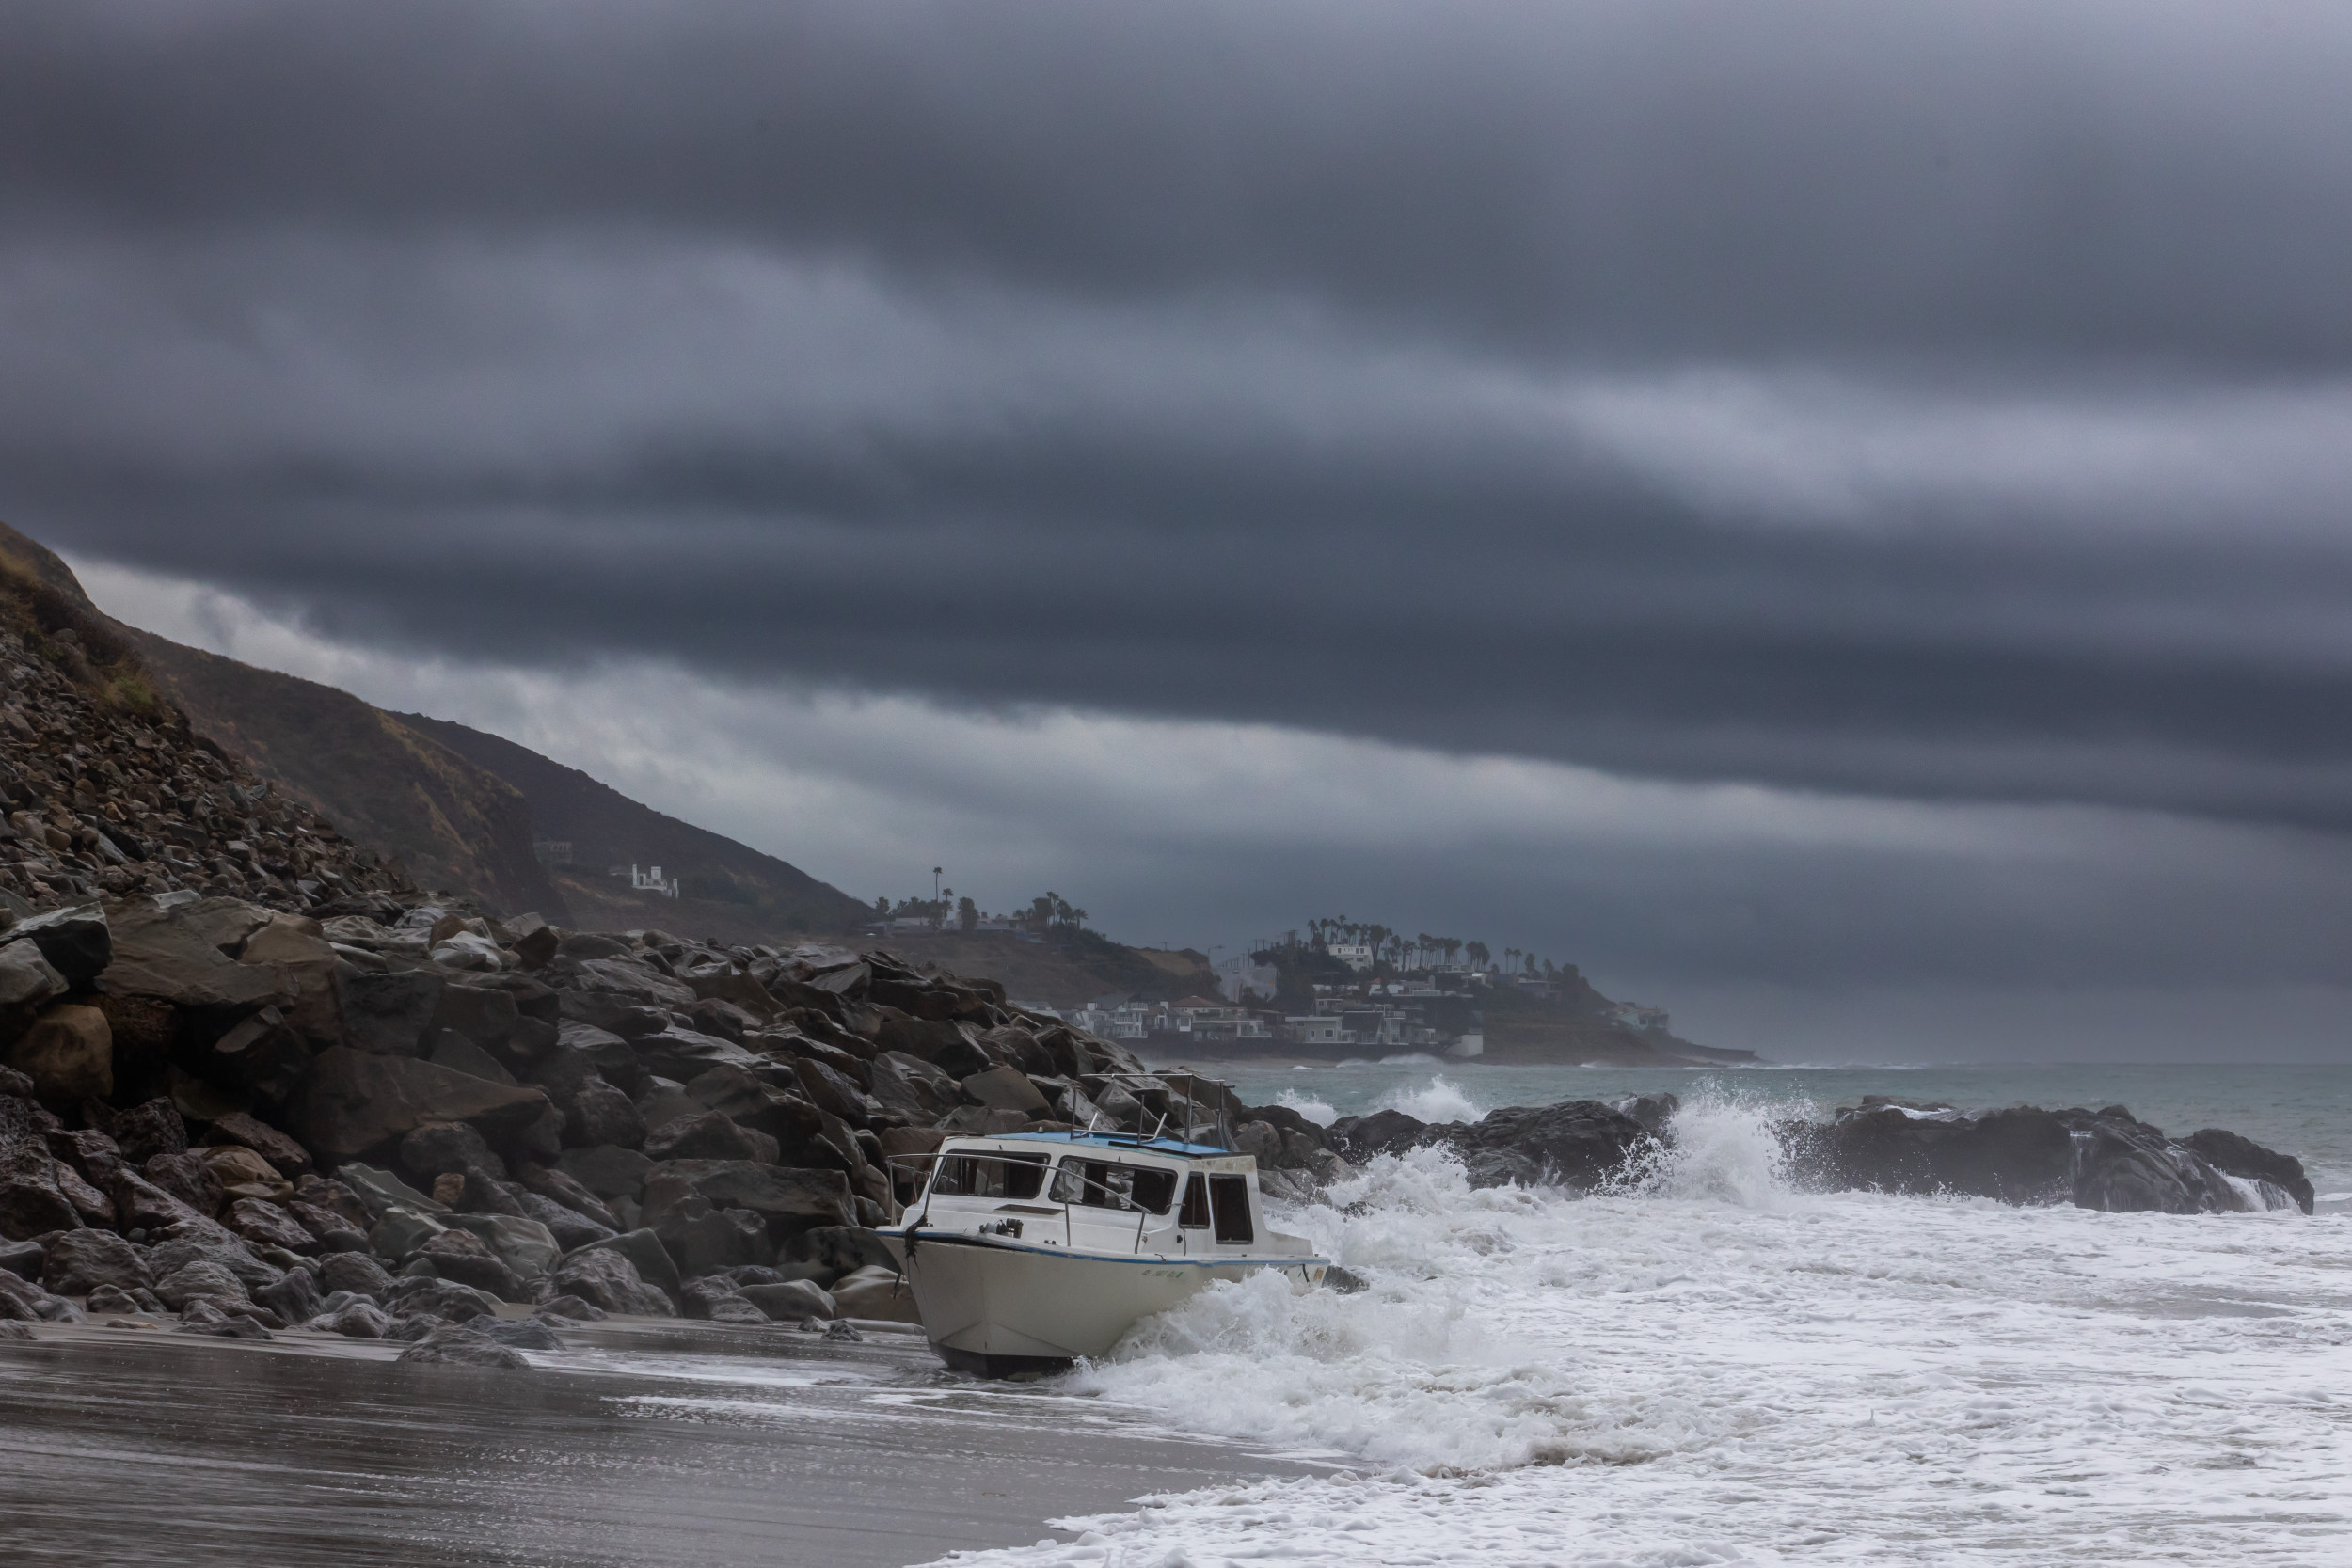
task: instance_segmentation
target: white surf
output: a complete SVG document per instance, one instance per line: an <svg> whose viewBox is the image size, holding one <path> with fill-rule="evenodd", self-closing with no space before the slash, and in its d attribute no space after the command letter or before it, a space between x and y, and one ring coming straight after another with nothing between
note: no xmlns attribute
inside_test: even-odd
<svg viewBox="0 0 2352 1568"><path fill-rule="evenodd" d="M1224 1563L1692 1565L1730 1562L2300 1564L2352 1560L2352 1230L2342 1215L2133 1216L1788 1189L1763 1115L1719 1102L1682 1113L1675 1152L1609 1196L1468 1188L1458 1164L1430 1152L1377 1162L1363 1177L1281 1219L1373 1282L1363 1294L1293 1296L1275 1280L1219 1288L1139 1328L1106 1363L1073 1374L1071 1389L1145 1408L1163 1421L1282 1449L1349 1455L1352 1473L1159 1497L1128 1513L1058 1522L1077 1542L957 1556L963 1568L1088 1563L1115 1568L1204 1568Z"/></svg>

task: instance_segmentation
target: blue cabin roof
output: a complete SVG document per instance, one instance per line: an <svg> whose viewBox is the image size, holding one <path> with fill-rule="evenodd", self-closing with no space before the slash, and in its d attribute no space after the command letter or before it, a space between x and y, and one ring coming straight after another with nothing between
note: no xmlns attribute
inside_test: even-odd
<svg viewBox="0 0 2352 1568"><path fill-rule="evenodd" d="M1024 1132L1001 1134L1003 1141L1035 1141L1043 1143L1120 1149L1137 1149L1150 1152L1194 1157L1226 1156L1233 1152L1224 1148L1183 1142L1172 1138L1148 1137L1134 1133L1073 1131L1069 1132Z"/></svg>

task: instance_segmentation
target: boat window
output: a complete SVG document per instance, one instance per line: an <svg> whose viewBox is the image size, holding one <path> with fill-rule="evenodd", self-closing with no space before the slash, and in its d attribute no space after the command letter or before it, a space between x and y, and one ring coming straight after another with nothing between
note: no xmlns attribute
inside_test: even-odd
<svg viewBox="0 0 2352 1568"><path fill-rule="evenodd" d="M1013 1199L1034 1198L1043 1184L1046 1160L1045 1155L955 1154L942 1159L930 1192L935 1196L962 1196Z"/></svg>
<svg viewBox="0 0 2352 1568"><path fill-rule="evenodd" d="M1162 1168L1130 1166L1115 1163L1066 1159L1057 1167L1050 1198L1072 1205L1113 1209L1131 1212L1140 1210L1156 1214L1166 1214L1174 1198L1177 1172Z"/></svg>
<svg viewBox="0 0 2352 1568"><path fill-rule="evenodd" d="M1211 1203L1214 1212L1215 1239L1219 1243L1249 1244L1255 1241L1247 1178L1237 1175L1219 1175L1211 1178Z"/></svg>
<svg viewBox="0 0 2352 1568"><path fill-rule="evenodd" d="M1186 1227L1205 1228L1210 1225L1209 1195L1205 1177L1198 1172L1187 1176L1179 1224Z"/></svg>

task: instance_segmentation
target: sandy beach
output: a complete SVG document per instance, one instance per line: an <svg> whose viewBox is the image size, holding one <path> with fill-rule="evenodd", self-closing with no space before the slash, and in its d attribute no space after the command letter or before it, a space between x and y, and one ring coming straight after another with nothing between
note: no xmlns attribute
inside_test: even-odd
<svg viewBox="0 0 2352 1568"><path fill-rule="evenodd" d="M1067 1540L1045 1518L1118 1510L1138 1496L1311 1468L1159 1429L1115 1405L1015 1384L985 1386L944 1374L917 1336L874 1328L856 1345L787 1331L616 1321L566 1332L564 1352L533 1353L532 1372L393 1365L399 1346L294 1334L262 1345L87 1324L34 1324L35 1341L0 1344L0 1560L112 1564L316 1563L412 1568L454 1564L903 1565L960 1549Z"/></svg>

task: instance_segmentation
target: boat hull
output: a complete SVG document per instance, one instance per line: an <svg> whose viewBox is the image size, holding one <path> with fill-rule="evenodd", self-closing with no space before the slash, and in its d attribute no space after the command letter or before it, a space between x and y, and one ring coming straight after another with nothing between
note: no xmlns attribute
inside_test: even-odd
<svg viewBox="0 0 2352 1568"><path fill-rule="evenodd" d="M1212 1259L1090 1254L997 1243L986 1238L922 1234L909 1257L899 1236L884 1236L905 1261L905 1273L933 1350L951 1367L986 1375L1057 1370L1079 1358L1104 1355L1140 1319L1179 1306L1216 1279L1237 1280L1270 1268L1289 1275L1303 1288L1319 1273L1322 1259L1234 1258Z"/></svg>

